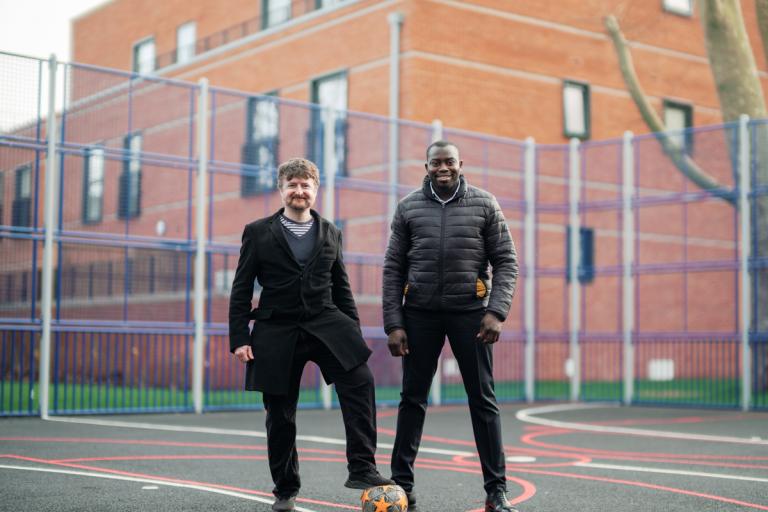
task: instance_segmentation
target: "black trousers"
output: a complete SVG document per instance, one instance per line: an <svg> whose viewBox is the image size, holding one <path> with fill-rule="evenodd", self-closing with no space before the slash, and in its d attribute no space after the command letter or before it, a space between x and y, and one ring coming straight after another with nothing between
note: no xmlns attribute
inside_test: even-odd
<svg viewBox="0 0 768 512"><path fill-rule="evenodd" d="M374 382L369 367L364 363L348 371L344 369L326 346L315 337L303 332L296 346L290 377L290 389L287 395L263 394L263 401L266 412L266 425L269 467L274 484L273 494L279 498L295 496L300 489L299 464L296 446L296 413L301 378L305 364L311 360L318 365L327 381L335 383L346 433L348 469L351 473L375 470L376 427Z"/></svg>
<svg viewBox="0 0 768 512"><path fill-rule="evenodd" d="M461 373L468 399L473 431L482 469L485 491L506 490L505 458L503 450L500 415L495 395L492 371L492 345L483 344L476 339L485 310L462 313L413 310L405 308L405 324L409 347L409 354L403 357L403 372L402 389L397 421L397 428L391 462L392 478L409 493L414 487L414 464L422 436L429 391L446 335Z"/></svg>

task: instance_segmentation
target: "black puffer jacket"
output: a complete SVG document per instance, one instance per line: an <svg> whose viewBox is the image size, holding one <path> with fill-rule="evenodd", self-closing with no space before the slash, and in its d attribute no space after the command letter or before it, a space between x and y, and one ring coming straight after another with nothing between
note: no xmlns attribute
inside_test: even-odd
<svg viewBox="0 0 768 512"><path fill-rule="evenodd" d="M450 311L467 311L485 308L504 320L509 312L518 274L516 251L503 214L494 196L485 191L467 184L465 178L461 174L459 189L454 198L444 205L433 196L428 176L424 181L421 189L413 191L399 202L392 223L391 235L385 256L383 278L383 297L384 327L387 334L396 328L404 328L403 304L418 309ZM489 282L489 262L493 269L492 286Z"/></svg>

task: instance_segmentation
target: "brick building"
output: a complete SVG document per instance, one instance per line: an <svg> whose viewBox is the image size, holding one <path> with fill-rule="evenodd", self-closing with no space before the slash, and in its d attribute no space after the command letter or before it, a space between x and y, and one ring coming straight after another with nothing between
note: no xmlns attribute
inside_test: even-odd
<svg viewBox="0 0 768 512"><path fill-rule="evenodd" d="M422 124L439 119L462 149L466 175L501 199L515 240L523 240L524 138L533 136L537 143L537 293L536 302L537 376L544 380L563 380L568 353L567 213L569 137L593 142L620 137L624 131L647 132L620 76L614 49L602 25L603 16L616 14L629 42L643 89L672 129L708 125L722 121L693 0L579 0L548 1L470 0L184 0L112 0L73 21L73 65L67 77L66 142L71 145L63 159L62 229L75 235L58 249L60 319L79 321L191 322L190 281L193 253L184 242L192 239L195 93L191 85L204 76L215 89L211 131L212 191L209 321L225 325L228 291L243 223L275 211L274 165L295 154L323 161L325 114L305 102L337 109L332 125L335 174L347 180L337 192L335 218L343 227L351 281L366 328L380 328L380 263L387 232L388 115ZM738 352L734 348L736 278L730 265L736 252L734 210L715 199L682 195L691 191L651 138L636 142L644 158L637 164L639 196L662 197L653 207L638 208L637 263L671 270L637 275L637 314L646 333L719 333L726 348L701 348L724 367L723 378L736 376ZM583 288L584 380L620 379L621 299L621 144L594 145L583 150L585 208L582 221L589 231L597 277ZM9 205L0 224L23 227L34 224L36 179L44 170L34 149L0 148L0 168L8 176L0 205ZM0 303L2 316L22 316L34 288L39 248L22 239L5 241L1 248L7 295ZM397 172L404 189L417 185L423 173L423 151L432 134L428 126L400 124ZM500 352L499 378L510 381L523 379L524 301L516 299L505 331L517 342ZM711 163L710 173L729 184L733 175L723 132L696 135L696 158ZM674 359L678 376L711 376L705 365L685 365L691 355L674 342L637 354L639 376L644 377L650 360ZM764 85L768 81L752 4L741 2ZM87 65L138 72L145 78L108 74ZM131 242L111 246L103 240L130 234ZM376 367L393 367L392 359L384 354ZM397 384L390 374L377 376L377 381ZM695 273L685 270L690 262L703 265ZM179 81L154 83L152 77ZM214 359L227 355L216 349Z"/></svg>
<svg viewBox="0 0 768 512"><path fill-rule="evenodd" d="M601 21L608 13L617 15L631 48L639 77L650 99L673 127L715 124L721 120L694 0L655 0L644 2L613 0L512 2L505 0L231 0L216 2L170 0L159 4L148 0L113 0L73 21L73 61L192 80L206 75L212 85L306 101L328 101L351 110L388 115L390 13L401 12L399 117L426 123L438 118L447 126L520 139L531 136L541 143L559 143L569 134L599 140L620 136L624 131L647 132L625 88L614 51ZM762 79L767 77L752 2L743 2L743 13Z"/></svg>

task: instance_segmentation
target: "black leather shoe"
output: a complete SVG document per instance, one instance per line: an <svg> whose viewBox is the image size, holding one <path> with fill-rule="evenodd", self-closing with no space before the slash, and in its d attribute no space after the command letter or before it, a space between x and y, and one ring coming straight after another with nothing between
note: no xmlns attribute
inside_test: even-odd
<svg viewBox="0 0 768 512"><path fill-rule="evenodd" d="M408 502L408 512L418 512L418 509L416 503L416 496L414 492L413 491L407 492L409 491L405 491Z"/></svg>
<svg viewBox="0 0 768 512"><path fill-rule="evenodd" d="M359 489L363 490L372 487L387 485L393 485L394 481L384 477L377 471L370 471L363 473L350 473L348 478L344 485L347 488Z"/></svg>
<svg viewBox="0 0 768 512"><path fill-rule="evenodd" d="M500 490L488 494L486 498L485 512L520 512L511 505L506 496L506 491Z"/></svg>
<svg viewBox="0 0 768 512"><path fill-rule="evenodd" d="M279 512L293 512L295 509L295 496L282 498L278 497L272 506L272 511Z"/></svg>

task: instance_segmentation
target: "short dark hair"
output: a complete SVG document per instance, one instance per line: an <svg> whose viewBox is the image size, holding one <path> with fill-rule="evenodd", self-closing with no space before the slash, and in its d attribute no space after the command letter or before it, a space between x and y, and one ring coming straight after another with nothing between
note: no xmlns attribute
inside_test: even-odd
<svg viewBox="0 0 768 512"><path fill-rule="evenodd" d="M292 179L297 177L305 179L310 179L314 181L317 187L319 187L319 170L315 163L309 160L302 158L292 158L282 163L278 168L278 187L282 187L283 181Z"/></svg>
<svg viewBox="0 0 768 512"><path fill-rule="evenodd" d="M457 152L460 152L459 148L456 144L446 140L438 140L433 142L427 147L426 152L426 159L429 160L429 152L433 147L442 148L450 146L456 148Z"/></svg>

